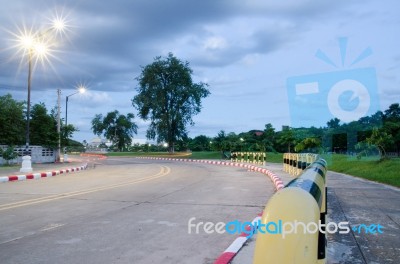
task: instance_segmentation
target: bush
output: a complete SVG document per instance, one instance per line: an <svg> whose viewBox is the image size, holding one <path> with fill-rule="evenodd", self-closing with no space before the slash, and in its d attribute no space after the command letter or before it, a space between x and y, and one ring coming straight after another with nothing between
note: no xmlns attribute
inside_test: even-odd
<svg viewBox="0 0 400 264"><path fill-rule="evenodd" d="M9 146L6 150L0 149L0 154L9 166L10 160L12 160L18 157L17 153L14 152L14 148L13 146Z"/></svg>

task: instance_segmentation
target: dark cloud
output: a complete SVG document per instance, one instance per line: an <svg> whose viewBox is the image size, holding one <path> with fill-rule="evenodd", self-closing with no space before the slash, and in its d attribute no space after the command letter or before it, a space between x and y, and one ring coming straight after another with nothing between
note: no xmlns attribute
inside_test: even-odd
<svg viewBox="0 0 400 264"><path fill-rule="evenodd" d="M64 95L72 93L75 86L82 83L90 88L90 96L74 99L74 106L82 105L82 111L72 111L69 115L86 121L99 112L105 113L117 109L126 112L132 109L130 103L136 84L135 78L140 74L140 67L152 62L157 55L165 56L170 51L183 60L188 60L194 71L196 81L205 81L211 85L212 97L207 105L212 109L207 119L211 119L212 112L219 111L213 106L232 107L240 101L249 108L259 106L248 102L253 98L259 101L272 98L270 104L275 104L276 98L284 98L270 85L266 88L268 82L284 86L286 77L276 73L289 72L298 73L315 71L313 62L302 57L305 46L330 38L336 45L335 37L342 34L357 35L360 39L369 34L364 25L371 25L371 21L377 25L395 25L391 27L383 27L376 37L398 44L398 35L394 30L399 22L397 3L379 4L372 1L325 1L303 0L270 1L260 0L122 0L109 1L87 0L67 0L63 1L45 0L30 1L26 0L0 1L2 7L0 13L0 95L10 92L17 98L24 99L26 95L27 59L16 56L11 33L24 25L28 28L44 29L55 9L59 15L67 15L70 32L58 42L56 56L50 59L52 67L37 67L32 78L33 96L34 100L42 100L45 93L54 94L57 88L61 88ZM222 113L214 124L205 121L197 123L196 127L190 130L198 133L214 134L221 129L239 131L238 126L223 124L232 113ZM391 70L391 80L379 77L384 81L398 81L395 71L398 67L399 56L395 52L393 61L384 65ZM300 71L290 69L290 62L299 64ZM250 65L260 63L265 69L258 71ZM284 102L280 100L275 105L280 113ZM279 117L269 116L269 120L279 123ZM286 53L296 50L291 59ZM49 98L49 105L54 105L54 98ZM386 100L390 100L389 96L381 95ZM247 111L256 113L257 109ZM89 126L83 126L86 132ZM278 53L281 57L273 58ZM256 127L249 123L249 128ZM303 61L297 61L300 56Z"/></svg>
<svg viewBox="0 0 400 264"><path fill-rule="evenodd" d="M137 1L119 0L114 2L90 0L80 1L67 1L54 7L52 1L38 1L34 2L19 0L7 4L8 12L13 13L13 18L5 16L1 18L1 24L13 26L20 23L39 25L44 22L48 22L51 12L57 11L58 15L66 15L71 27L68 38L63 39L65 43L60 48L61 50L52 61L56 73L50 75L46 72L42 74L46 76L46 85L42 85L39 89L49 89L56 85L68 87L79 79L96 83L114 83L114 85L94 85L93 89L106 90L126 90L117 87L117 82L121 82L134 82L134 78L139 74L140 66L149 63L155 56L162 55L162 48L168 46L180 52L181 47L174 47L173 43L188 34L194 35L197 42L192 53L188 57L192 65L204 67L223 67L237 62L249 54L259 53L263 54L282 48L284 44L292 38L295 33L295 29L279 26L260 29L248 36L249 40L230 42L226 48L218 49L204 49L200 47L209 33L204 29L205 25L217 25L222 21L249 16L258 17L270 16L282 18L286 21L293 20L294 14L309 19L330 11L328 4L324 4L307 1L293 1L289 4L270 3L263 1L216 1L212 0L202 1L182 1L178 0L164 1L153 1L141 0ZM16 62L7 64L12 67L2 67L4 74L10 76L15 75ZM42 78L38 68L37 79ZM9 51L6 57L11 57ZM15 85L20 86L21 82Z"/></svg>

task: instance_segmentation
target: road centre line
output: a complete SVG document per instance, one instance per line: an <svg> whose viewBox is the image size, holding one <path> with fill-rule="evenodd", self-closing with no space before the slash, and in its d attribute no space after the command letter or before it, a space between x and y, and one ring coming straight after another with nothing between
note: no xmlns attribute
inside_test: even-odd
<svg viewBox="0 0 400 264"><path fill-rule="evenodd" d="M160 171L156 174L149 177L145 177L138 179L121 183L100 187L78 191L58 194L39 198L32 199L11 203L0 205L0 211L2 211L20 207L41 203L46 202L72 197L95 192L102 191L135 184L144 182L156 179L168 175L171 171L170 167L165 166L161 166Z"/></svg>

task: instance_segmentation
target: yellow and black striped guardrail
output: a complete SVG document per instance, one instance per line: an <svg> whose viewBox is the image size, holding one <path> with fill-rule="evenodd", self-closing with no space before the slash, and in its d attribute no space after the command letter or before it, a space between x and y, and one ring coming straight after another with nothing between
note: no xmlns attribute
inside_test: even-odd
<svg viewBox="0 0 400 264"><path fill-rule="evenodd" d="M251 163L261 165L265 165L266 159L266 153L264 152L232 152L231 155L231 161L234 162Z"/></svg>
<svg viewBox="0 0 400 264"><path fill-rule="evenodd" d="M297 176L301 174L308 166L319 158L319 154L307 153L284 153L283 158L283 170L288 173L294 176Z"/></svg>
<svg viewBox="0 0 400 264"><path fill-rule="evenodd" d="M254 255L253 264L277 264L275 263L286 264L292 263L305 264L316 263L321 264L326 263L326 239L325 230L327 207L326 190L326 161L322 159L318 159L307 167L300 176L294 179L290 182L284 188L273 195L266 206L260 222L263 228L270 228L272 232L261 232L259 225ZM302 224L315 227L312 233ZM293 230L288 230L294 226L296 227L296 232L288 232Z"/></svg>

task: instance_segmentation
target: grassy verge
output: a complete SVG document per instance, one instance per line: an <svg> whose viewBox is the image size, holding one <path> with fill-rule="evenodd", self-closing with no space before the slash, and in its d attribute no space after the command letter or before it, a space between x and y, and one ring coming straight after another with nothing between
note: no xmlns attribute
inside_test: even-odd
<svg viewBox="0 0 400 264"><path fill-rule="evenodd" d="M395 158L388 160L380 161L373 158L364 158L359 160L354 157L350 157L343 155L336 155L327 156L323 157L328 161L328 169L332 171L340 172L370 180L395 186L400 188L400 158Z"/></svg>
<svg viewBox="0 0 400 264"><path fill-rule="evenodd" d="M182 152L177 152L172 154L165 152L110 152L104 155L111 157L143 157L141 156L148 157L148 156L155 157L172 157L170 158L177 157L184 157L190 155L190 153Z"/></svg>
<svg viewBox="0 0 400 264"><path fill-rule="evenodd" d="M343 173L394 186L400 187L400 158L396 158L384 161L380 161L375 158L363 158L359 160L355 157L349 157L345 155L334 154L332 155L323 156L328 162L328 169L332 171ZM221 153L212 151L208 152L192 152L194 153L179 152L172 154L164 152L139 152L135 153L129 152L122 152L108 153L107 156L119 156L134 157L143 156L166 157L178 158L201 159L221 159ZM267 162L276 163L282 163L283 159L283 153L267 153Z"/></svg>
<svg viewBox="0 0 400 264"><path fill-rule="evenodd" d="M105 155L112 157L140 157L144 156L153 157L162 157L179 158L200 159L221 159L221 153L219 152L213 152L209 151L211 152L195 152L191 153L185 152L176 152L172 154L171 153L163 152L114 152L108 153Z"/></svg>
<svg viewBox="0 0 400 264"><path fill-rule="evenodd" d="M177 152L172 154L165 152L111 152L106 154L107 156L112 157L139 157L143 156L160 157L169 157L174 158L174 157L178 158L179 157L193 159L222 159L221 152L215 151L205 151L203 152L194 152L190 153L184 152ZM279 153L267 153L267 162L277 163L281 163L283 159L283 154Z"/></svg>
<svg viewBox="0 0 400 264"><path fill-rule="evenodd" d="M20 168L20 165L16 165L15 164L11 165L0 165L0 171L3 170L7 170Z"/></svg>

